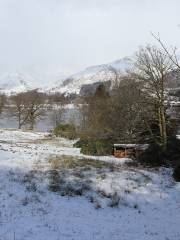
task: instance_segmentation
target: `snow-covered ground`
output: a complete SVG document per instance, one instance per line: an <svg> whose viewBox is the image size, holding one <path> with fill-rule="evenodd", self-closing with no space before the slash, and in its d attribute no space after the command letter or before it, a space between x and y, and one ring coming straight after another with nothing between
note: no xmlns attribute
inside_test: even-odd
<svg viewBox="0 0 180 240"><path fill-rule="evenodd" d="M80 149L73 148L73 141L62 139L52 139L45 133L38 133L24 132L12 130L0 130L0 239L7 240L15 239L18 240L67 240L71 239L80 240L110 240L180 240L180 184L174 182L171 176L171 170L167 169L154 170L149 171L138 168L134 169L126 165L127 159L120 160L113 157L102 157L84 156L80 153Z"/></svg>

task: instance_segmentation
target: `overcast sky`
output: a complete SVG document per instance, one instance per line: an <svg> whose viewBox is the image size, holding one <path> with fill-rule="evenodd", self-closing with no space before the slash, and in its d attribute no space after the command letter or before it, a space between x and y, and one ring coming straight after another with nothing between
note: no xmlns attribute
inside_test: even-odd
<svg viewBox="0 0 180 240"><path fill-rule="evenodd" d="M180 48L180 0L0 0L0 73L24 70L29 71L35 71L41 73L63 73L67 74L76 72L88 66L109 62L127 56L131 55L137 50L138 46L148 43L155 43L149 31L159 32L165 42L169 45L175 45Z"/></svg>

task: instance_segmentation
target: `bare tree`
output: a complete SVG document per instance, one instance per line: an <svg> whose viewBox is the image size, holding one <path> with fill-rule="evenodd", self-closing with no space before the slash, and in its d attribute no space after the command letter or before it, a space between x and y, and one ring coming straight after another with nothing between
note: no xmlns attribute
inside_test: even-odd
<svg viewBox="0 0 180 240"><path fill-rule="evenodd" d="M144 83L144 90L153 97L154 100L152 104L153 104L155 109L156 109L156 114L159 126L160 138L160 139L159 143L163 146L164 150L166 150L167 142L167 129L166 106L166 95L165 86L166 76L171 70L173 66L173 64L168 55L168 53L165 53L153 46L148 46L144 48L141 48L137 54L137 59L136 66L138 70L138 72L136 75L139 81L143 81Z"/></svg>
<svg viewBox="0 0 180 240"><path fill-rule="evenodd" d="M28 91L30 92L22 93L18 94L12 97L12 100L14 104L14 113L18 120L18 128L20 129L24 126L29 124L31 130L33 130L36 120L42 116L43 110L42 111L43 105L43 99L41 95L36 91Z"/></svg>
<svg viewBox="0 0 180 240"><path fill-rule="evenodd" d="M0 113L2 113L3 108L6 102L6 98L5 95L0 95Z"/></svg>
<svg viewBox="0 0 180 240"><path fill-rule="evenodd" d="M110 93L107 93L104 87L101 86L96 92L94 96L89 97L86 102L81 108L81 112L82 116L81 121L81 132L82 137L92 138L93 139L106 140L110 143L119 142L139 143L145 140L150 141L154 136L154 129L152 129L152 124L155 120L152 118L154 117L152 105L148 104L151 102L152 98L147 96L147 94L142 91L142 82L135 82L134 76L126 75L120 79L119 84L116 84Z"/></svg>
<svg viewBox="0 0 180 240"><path fill-rule="evenodd" d="M65 109L64 103L61 102L61 103L56 104L53 109L51 116L52 122L55 128L56 127L61 123L62 123L63 119L64 119Z"/></svg>
<svg viewBox="0 0 180 240"><path fill-rule="evenodd" d="M152 35L157 41L160 45L165 54L168 56L175 68L176 67L180 72L180 66L177 55L177 48L175 47L173 47L170 51L163 42L160 37L160 36L159 32L156 36L154 33L151 33Z"/></svg>
<svg viewBox="0 0 180 240"><path fill-rule="evenodd" d="M137 143L145 140L149 141L152 137L154 131L148 131L151 129L150 126L153 121L153 111L152 107L149 103L150 100L146 94L142 90L142 82L136 82L134 78L135 77L130 74L122 77L118 85L115 86L111 94L111 97L109 105L109 124L108 122L109 130L109 136L113 139L118 142L126 142Z"/></svg>
<svg viewBox="0 0 180 240"><path fill-rule="evenodd" d="M44 102L42 97L41 94L34 90L26 93L26 102L27 118L27 122L29 125L29 129L32 130L33 130L36 122L38 120L42 117L43 113L43 108Z"/></svg>
<svg viewBox="0 0 180 240"><path fill-rule="evenodd" d="M26 125L28 118L28 113L26 105L27 105L26 98L26 97L25 93L20 93L16 95L11 98L14 104L14 109L13 111L18 120L18 128L20 129L25 125Z"/></svg>
<svg viewBox="0 0 180 240"><path fill-rule="evenodd" d="M63 122L65 113L65 105L69 103L69 101L68 96L67 98L64 94L56 93L50 96L50 102L52 106L52 110L51 119L54 126L54 127L58 127L56 126Z"/></svg>

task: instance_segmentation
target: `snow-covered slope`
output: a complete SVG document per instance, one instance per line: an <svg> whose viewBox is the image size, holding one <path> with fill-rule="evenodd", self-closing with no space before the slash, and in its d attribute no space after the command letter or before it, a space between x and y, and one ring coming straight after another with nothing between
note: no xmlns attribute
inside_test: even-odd
<svg viewBox="0 0 180 240"><path fill-rule="evenodd" d="M35 81L31 76L24 73L13 73L11 74L5 74L0 77L0 93L2 93L8 95L14 94L27 91L30 90L35 89L36 87L34 84Z"/></svg>
<svg viewBox="0 0 180 240"><path fill-rule="evenodd" d="M82 88L87 86L89 89L94 83L94 87L97 83L104 82L109 82L111 87L113 84L113 80L115 80L118 73L125 74L129 70L133 68L133 60L127 57L106 64L98 65L89 67L79 72L68 77L65 77L63 73L53 74L37 74L27 73L21 72L5 74L0 77L0 92L8 95L15 94L20 92L24 92L29 90L38 89L40 92L51 93L57 92L69 94L74 93L79 94ZM174 71L172 74L172 72L168 75L169 79L167 82L167 88L176 88L180 86L180 81L179 72Z"/></svg>
<svg viewBox="0 0 180 240"><path fill-rule="evenodd" d="M107 64L105 64L94 66L89 67L82 71L68 77L63 77L59 73L59 77L55 76L48 76L48 79L44 77L42 82L41 77L32 75L28 73L20 72L11 73L7 73L1 76L0 77L0 93L8 95L16 94L21 92L25 92L30 90L37 89L42 92L47 92L51 93L56 92L67 93L75 93L79 94L82 86L85 85L92 84L98 82L103 82L112 81L116 76L117 72L125 73L127 70L133 66L132 60L128 58L124 58Z"/></svg>
<svg viewBox="0 0 180 240"><path fill-rule="evenodd" d="M48 90L51 92L73 93L75 93L79 94L80 90L83 85L92 84L98 82L105 82L114 80L117 72L124 73L129 69L132 68L133 64L132 60L129 58L124 58L108 64L105 64L89 67L82 71L69 77L64 79L63 81L57 82L56 86Z"/></svg>
<svg viewBox="0 0 180 240"><path fill-rule="evenodd" d="M0 130L0 137L0 239L7 240L58 240L102 240L180 240L180 183L175 183L171 176L172 170L167 168L155 169L145 169L128 167L122 160L111 157L97 157L91 156L84 157L78 148L73 148L73 141L57 138L49 139L46 133L26 132L9 130Z"/></svg>

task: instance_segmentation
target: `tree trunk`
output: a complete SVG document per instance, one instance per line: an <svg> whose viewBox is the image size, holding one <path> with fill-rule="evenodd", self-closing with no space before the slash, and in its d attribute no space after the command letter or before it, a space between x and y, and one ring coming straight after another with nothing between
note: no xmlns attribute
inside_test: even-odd
<svg viewBox="0 0 180 240"><path fill-rule="evenodd" d="M164 76L162 72L161 87L161 104L160 102L161 112L160 110L161 114L161 118L162 130L162 142L163 150L166 151L167 147L167 128L166 123L167 125L166 121L165 110L165 98L164 83Z"/></svg>
<svg viewBox="0 0 180 240"><path fill-rule="evenodd" d="M19 112L18 119L18 129L21 129L21 114Z"/></svg>
<svg viewBox="0 0 180 240"><path fill-rule="evenodd" d="M162 110L161 117L162 121L161 119L162 123L162 140L163 150L166 151L167 147L167 129L166 122L165 113L164 106L162 106Z"/></svg>
<svg viewBox="0 0 180 240"><path fill-rule="evenodd" d="M30 126L30 130L33 130L34 128L34 119L31 119Z"/></svg>

